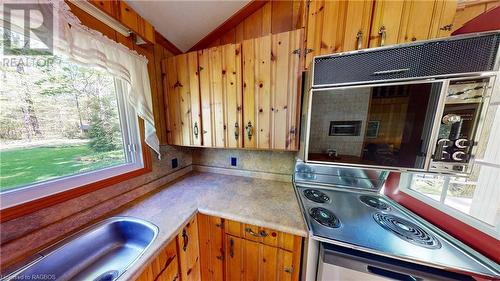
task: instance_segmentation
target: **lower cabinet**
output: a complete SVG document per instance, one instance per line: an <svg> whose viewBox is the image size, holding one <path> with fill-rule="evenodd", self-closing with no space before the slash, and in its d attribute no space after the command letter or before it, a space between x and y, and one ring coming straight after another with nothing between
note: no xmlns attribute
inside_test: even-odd
<svg viewBox="0 0 500 281"><path fill-rule="evenodd" d="M157 257L148 265L146 267L141 274L136 280L139 281L149 281L153 280L164 281L175 281L180 280L179 266L178 262L177 251L177 244L175 239L169 245L165 247Z"/></svg>
<svg viewBox="0 0 500 281"><path fill-rule="evenodd" d="M197 218L196 216L178 233L178 243L179 259L181 275L182 276L181 281L195 281L200 280L200 259L199 252L198 231L198 227Z"/></svg>
<svg viewBox="0 0 500 281"><path fill-rule="evenodd" d="M211 216L199 214L187 223L174 240L167 245L154 260L147 265L141 274L136 280L141 281L262 281L295 281L299 280L302 243L302 238L300 237L266 228Z"/></svg>
<svg viewBox="0 0 500 281"><path fill-rule="evenodd" d="M270 229L205 215L199 214L198 218L199 224L200 250L202 273L202 281L218 281L222 280L233 281L248 281L299 280L302 241L300 237Z"/></svg>

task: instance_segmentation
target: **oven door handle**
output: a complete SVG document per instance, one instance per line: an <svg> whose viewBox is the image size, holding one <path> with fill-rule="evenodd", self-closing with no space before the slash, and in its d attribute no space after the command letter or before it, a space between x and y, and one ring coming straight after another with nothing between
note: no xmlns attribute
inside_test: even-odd
<svg viewBox="0 0 500 281"><path fill-rule="evenodd" d="M367 267L367 271L373 274L392 279L404 281L416 281L421 280L420 278L416 278L410 275L405 274L385 269L369 265Z"/></svg>

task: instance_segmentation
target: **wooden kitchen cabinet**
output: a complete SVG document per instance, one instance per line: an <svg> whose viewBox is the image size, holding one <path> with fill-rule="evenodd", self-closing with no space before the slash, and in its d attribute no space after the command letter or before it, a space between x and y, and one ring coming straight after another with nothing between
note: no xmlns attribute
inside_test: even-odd
<svg viewBox="0 0 500 281"><path fill-rule="evenodd" d="M155 259L147 265L141 274L136 280L139 281L149 281L153 280L164 281L174 281L179 280L180 275L179 270L177 252L177 241L174 239L169 245L165 247Z"/></svg>
<svg viewBox="0 0 500 281"><path fill-rule="evenodd" d="M226 280L242 281L259 280L265 281L282 280L298 280L299 276L299 263L294 264L294 253L275 247L270 246L257 242L233 236L226 234Z"/></svg>
<svg viewBox="0 0 500 281"><path fill-rule="evenodd" d="M169 143L174 145L231 148L252 148L286 150L298 150L298 131L301 85L301 59L300 52L303 41L303 30L296 30L244 41L242 44L229 44L180 55L167 59L165 67L169 132Z"/></svg>
<svg viewBox="0 0 500 281"><path fill-rule="evenodd" d="M307 53L305 66L308 68L314 56L320 55L366 48L368 45L368 40L371 24L371 19L374 0L346 1L333 1L315 0L310 2L308 13L306 47Z"/></svg>
<svg viewBox="0 0 500 281"><path fill-rule="evenodd" d="M168 130L167 135L170 144L188 146L199 146L202 144L201 121L201 116L200 111L201 109L199 87L198 60L196 52L179 55L174 57L170 57L163 61L163 68L165 73L164 80L164 88L167 89L166 102L168 109L167 116Z"/></svg>
<svg viewBox="0 0 500 281"><path fill-rule="evenodd" d="M375 3L369 47L376 47L395 44L448 36L451 34L451 30L454 17L456 11L457 1L448 1L444 0L428 1L409 0L403 1L377 0Z"/></svg>
<svg viewBox="0 0 500 281"><path fill-rule="evenodd" d="M205 281L215 281L224 280L224 223L223 219L216 217L202 214L198 214L199 241L200 247L201 280ZM226 280L232 280L231 278Z"/></svg>
<svg viewBox="0 0 500 281"><path fill-rule="evenodd" d="M198 214L201 267L201 281L217 281L260 280L264 281L273 280L299 280L302 238L287 233L276 231L271 229L206 215Z"/></svg>
<svg viewBox="0 0 500 281"><path fill-rule="evenodd" d="M389 0L337 1L330 1L312 0L309 5L306 38L306 48L307 52L305 65L308 69L314 56L381 46L447 36L451 34L451 27L456 9L457 1L439 0L430 1L412 0L401 0L397 1Z"/></svg>
<svg viewBox="0 0 500 281"><path fill-rule="evenodd" d="M122 23L134 31L138 31L139 30L138 21L138 14L124 1L119 1L119 12L120 10L119 19L121 23Z"/></svg>
<svg viewBox="0 0 500 281"><path fill-rule="evenodd" d="M243 61L243 114L244 132L243 147L248 148L294 150L298 149L298 128L297 130L300 98L300 52L302 44L302 30L296 30L243 41L242 45Z"/></svg>
<svg viewBox="0 0 500 281"><path fill-rule="evenodd" d="M242 141L241 134L242 130L241 121L242 104L241 85L241 44L229 44L198 51L198 56L200 68L200 86L203 129L203 145L209 147L230 147L235 148L242 147Z"/></svg>
<svg viewBox="0 0 500 281"><path fill-rule="evenodd" d="M199 252L198 229L197 217L195 215L188 223L180 232L177 237L179 253L178 251L179 258L181 281L199 281L201 277L200 274L200 256Z"/></svg>

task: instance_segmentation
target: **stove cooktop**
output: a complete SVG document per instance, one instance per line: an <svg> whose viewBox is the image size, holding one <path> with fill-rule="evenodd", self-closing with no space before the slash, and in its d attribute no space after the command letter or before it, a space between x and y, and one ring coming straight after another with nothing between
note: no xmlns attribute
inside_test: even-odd
<svg viewBox="0 0 500 281"><path fill-rule="evenodd" d="M314 239L335 244L347 246L354 246L359 249L439 268L447 268L458 269L466 272L477 273L494 277L497 273L448 239L432 229L425 221L411 215L396 203L389 199L374 192L367 192L344 189L328 188L295 184L309 229Z"/></svg>

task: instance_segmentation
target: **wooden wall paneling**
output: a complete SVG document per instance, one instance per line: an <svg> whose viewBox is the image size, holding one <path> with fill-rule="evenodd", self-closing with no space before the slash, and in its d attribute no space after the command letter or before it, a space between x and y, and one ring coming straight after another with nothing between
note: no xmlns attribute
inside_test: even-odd
<svg viewBox="0 0 500 281"><path fill-rule="evenodd" d="M456 11L456 14L454 18L451 32L453 32L461 27L466 23L476 17L488 10L495 7L500 5L500 1L496 0L497 1L479 1L476 3L468 5L464 5L464 2L461 2Z"/></svg>
<svg viewBox="0 0 500 281"><path fill-rule="evenodd" d="M162 46L154 44L154 58L156 77L155 81L157 85L157 90L156 95L152 97L153 103L153 111L158 111L159 120L155 120L155 124L157 129L157 135L160 141L160 144L167 144L167 125L166 110L164 100L164 96L166 92L164 88L163 80L164 76L164 72L162 68L162 62L164 58L166 58L167 54L165 50Z"/></svg>
<svg viewBox="0 0 500 281"><path fill-rule="evenodd" d="M294 5L295 1L275 1L271 1L271 33L274 34L289 31L295 28L294 25L294 8L298 8ZM300 3L302 1L296 1Z"/></svg>
<svg viewBox="0 0 500 281"><path fill-rule="evenodd" d="M119 1L119 8L120 6L119 15L119 19L121 23L122 23L131 29L135 31L139 31L138 20L138 15L131 7L127 5L125 1Z"/></svg>
<svg viewBox="0 0 500 281"><path fill-rule="evenodd" d="M168 135L169 143L175 145L183 145L182 138L181 124L180 111L180 105L178 99L179 93L177 79L177 65L175 57L170 57L166 59L167 68L166 66L167 71L166 75L167 85L167 106L169 126Z"/></svg>
<svg viewBox="0 0 500 281"><path fill-rule="evenodd" d="M222 46L222 57L223 71L222 69L223 78L225 113L225 121L226 129L225 131L226 147L241 148L242 146L243 133L242 114L242 86L241 61L242 57L241 52L241 44L228 44Z"/></svg>
<svg viewBox="0 0 500 281"><path fill-rule="evenodd" d="M436 0L430 30L429 38L435 38L446 37L451 36L452 29L455 16L457 8L457 0Z"/></svg>
<svg viewBox="0 0 500 281"><path fill-rule="evenodd" d="M271 74L272 85L271 96L272 94L271 117L271 137L272 143L271 148L276 149L296 149L297 123L298 106L300 94L299 92L300 74L300 55L294 53L294 50L301 50L302 30L299 30L277 34L272 36L272 59L271 63L272 69L272 76Z"/></svg>
<svg viewBox="0 0 500 281"><path fill-rule="evenodd" d="M384 45L390 45L398 43L399 30L403 12L404 1L376 0L374 8L372 24L369 41L369 48L378 47L382 45L382 30L385 34Z"/></svg>
<svg viewBox="0 0 500 281"><path fill-rule="evenodd" d="M256 70L255 68L256 77L255 81L257 85L256 89L257 111L257 116L258 116L256 125L257 147L260 148L270 148L271 146L270 136L271 118L271 50L271 35L270 35L259 38L256 39Z"/></svg>
<svg viewBox="0 0 500 281"><path fill-rule="evenodd" d="M244 40L242 44L243 64L243 123L244 131L243 146L246 148L255 148L257 143L255 134L256 122L255 110L256 104L256 87L255 83L256 45L255 39L251 39L247 40Z"/></svg>
<svg viewBox="0 0 500 281"><path fill-rule="evenodd" d="M399 43L409 42L428 39L430 35L430 30L433 13L431 12L434 10L435 2L433 1L427 1L411 0L404 2L404 7L399 37L398 38Z"/></svg>
<svg viewBox="0 0 500 281"><path fill-rule="evenodd" d="M187 52L188 66L189 83L190 99L190 114L191 124L190 124L192 140L190 145L198 146L202 146L202 135L201 110L200 94L199 79L199 75L198 56L197 52Z"/></svg>

